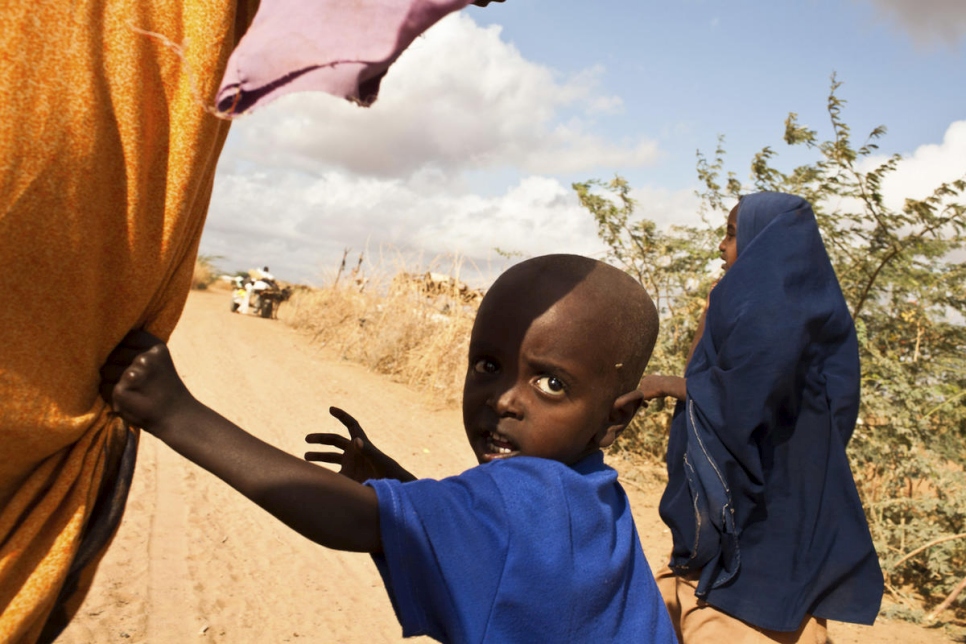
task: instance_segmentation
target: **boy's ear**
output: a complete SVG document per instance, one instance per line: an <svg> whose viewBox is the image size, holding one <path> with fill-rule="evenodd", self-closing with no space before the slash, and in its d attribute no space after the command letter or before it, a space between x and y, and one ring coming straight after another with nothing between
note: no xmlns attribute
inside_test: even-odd
<svg viewBox="0 0 966 644"><path fill-rule="evenodd" d="M643 402L643 393L638 388L619 397L613 403L604 434L599 443L599 447L603 448L611 445L633 419Z"/></svg>

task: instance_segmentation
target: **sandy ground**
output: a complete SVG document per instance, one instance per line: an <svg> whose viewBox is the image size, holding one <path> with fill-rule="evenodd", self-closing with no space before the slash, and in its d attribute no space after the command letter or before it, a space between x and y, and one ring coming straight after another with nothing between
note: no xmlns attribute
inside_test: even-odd
<svg viewBox="0 0 966 644"><path fill-rule="evenodd" d="M224 642L228 643L333 642L371 644L402 641L401 631L379 577L368 556L329 551L292 532L218 480L180 457L150 436L144 434L127 512L114 542L101 565L92 590L77 617L58 642L66 644L97 642ZM176 366L195 396L259 437L296 455L306 452L305 433L338 430L340 425L327 414L329 405L341 406L357 417L374 442L418 475L437 478L459 472L475 464L464 438L459 409L436 407L431 399L356 366L338 361L280 322L230 313L227 293L194 291L170 344ZM661 485L651 469L611 458L621 474L632 503L645 551L652 565L662 564L669 549L669 537L656 512ZM831 623L829 632L835 644L868 642L929 644L952 641L941 632L881 618L873 628Z"/></svg>

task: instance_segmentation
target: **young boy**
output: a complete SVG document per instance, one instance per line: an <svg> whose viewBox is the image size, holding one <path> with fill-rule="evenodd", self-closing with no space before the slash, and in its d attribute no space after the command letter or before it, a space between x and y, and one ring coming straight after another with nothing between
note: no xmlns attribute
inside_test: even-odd
<svg viewBox="0 0 966 644"><path fill-rule="evenodd" d="M657 331L657 311L644 289L628 275L601 262L576 256L552 255L524 261L504 273L484 296L472 331L462 403L466 436L481 465L448 480L417 480L369 444L353 419L337 409L332 412L350 428L351 440L311 435L308 440L336 445L344 454L306 455L310 459L342 462L342 476L284 453L256 439L194 399L178 377L166 348L145 334L134 334L117 348L104 369L105 392L112 396L114 408L126 421L153 434L192 461L211 471L301 534L329 548L372 553L406 636L425 634L442 641L675 642L671 626L640 544L628 504L614 470L604 465L601 449L611 444L634 416L643 401L637 385L652 351Z"/></svg>
<svg viewBox="0 0 966 644"><path fill-rule="evenodd" d="M684 377L648 376L640 384L645 400L668 395L678 399L668 444L668 484L659 509L674 539L670 565L657 579L681 642L826 642L826 619L871 624L878 613L883 587L882 574L845 452L859 409L860 368L855 327L826 251L810 204L800 197L779 193L758 193L744 197L728 216L726 236L719 245L726 273L711 292Z"/></svg>

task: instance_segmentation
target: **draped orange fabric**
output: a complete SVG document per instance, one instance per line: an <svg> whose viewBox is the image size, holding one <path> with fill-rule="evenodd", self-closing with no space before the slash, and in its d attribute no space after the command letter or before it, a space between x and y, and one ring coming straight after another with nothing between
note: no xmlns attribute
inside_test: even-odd
<svg viewBox="0 0 966 644"><path fill-rule="evenodd" d="M3 3L0 35L0 257L3 278L0 282L0 571L0 642L32 642L38 638L76 553L96 495L112 484L107 464L126 436L98 396L99 368L115 344L131 329L141 327L167 339L180 315L186 297L218 159L229 124L207 113L202 104L212 104L229 55L254 11L254 2L227 0L40 0Z"/></svg>

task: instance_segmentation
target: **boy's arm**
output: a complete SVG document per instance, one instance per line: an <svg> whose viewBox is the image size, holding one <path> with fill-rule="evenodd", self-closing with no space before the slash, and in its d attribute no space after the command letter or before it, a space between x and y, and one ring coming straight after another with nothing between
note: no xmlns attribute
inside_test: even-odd
<svg viewBox="0 0 966 644"><path fill-rule="evenodd" d="M400 464L377 448L370 441L356 419L346 412L336 407L330 407L330 413L346 427L349 433L349 439L339 434L323 433L314 433L306 436L306 442L315 444L328 445L342 452L306 452L305 459L309 461L333 463L341 466L339 474L360 483L370 479L394 479L404 482L416 480L415 476L403 468Z"/></svg>
<svg viewBox="0 0 966 644"><path fill-rule="evenodd" d="M347 478L286 453L250 435L194 398L178 376L166 346L147 332L136 332L129 335L114 351L102 371L102 392L125 421L154 435L185 457L217 476L299 533L320 544L335 549L376 553L382 549L379 527L378 501L374 491Z"/></svg>

